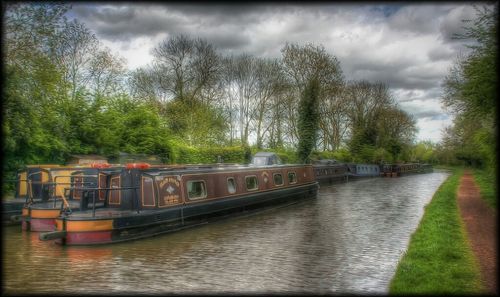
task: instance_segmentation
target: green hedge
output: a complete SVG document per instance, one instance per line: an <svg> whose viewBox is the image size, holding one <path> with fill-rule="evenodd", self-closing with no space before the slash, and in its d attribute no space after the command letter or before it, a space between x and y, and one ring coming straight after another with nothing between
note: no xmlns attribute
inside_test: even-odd
<svg viewBox="0 0 500 297"><path fill-rule="evenodd" d="M248 149L239 146L233 147L216 147L198 148L178 145L172 147L170 158L170 163L175 164L205 164L216 163L221 160L224 163L236 163L243 164L248 163L247 159L249 154Z"/></svg>

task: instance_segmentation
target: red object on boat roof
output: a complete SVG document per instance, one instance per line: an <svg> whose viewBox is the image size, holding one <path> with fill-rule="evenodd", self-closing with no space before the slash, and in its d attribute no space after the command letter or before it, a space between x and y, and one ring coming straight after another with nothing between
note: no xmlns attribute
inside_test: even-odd
<svg viewBox="0 0 500 297"><path fill-rule="evenodd" d="M152 166L148 163L128 163L127 165L126 163L126 168L129 169L135 169L133 168L142 169L147 169L151 167Z"/></svg>

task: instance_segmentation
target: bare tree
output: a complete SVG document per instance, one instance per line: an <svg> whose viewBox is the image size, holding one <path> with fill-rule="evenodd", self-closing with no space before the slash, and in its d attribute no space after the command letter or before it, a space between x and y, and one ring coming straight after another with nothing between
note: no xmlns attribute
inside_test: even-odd
<svg viewBox="0 0 500 297"><path fill-rule="evenodd" d="M225 79L227 88L226 93L230 101L230 108L237 111L237 121L239 125L239 134L242 144L248 144L251 125L255 112L255 99L257 95L258 82L257 75L258 68L256 58L246 54L243 54L235 57L231 57L226 59L225 69L226 73Z"/></svg>
<svg viewBox="0 0 500 297"><path fill-rule="evenodd" d="M65 66L65 79L71 82L71 98L74 99L79 88L87 85L91 78L91 73L87 70L99 46L97 38L91 32L84 24L75 20L71 22L66 22L61 34L61 45L57 50L58 64Z"/></svg>
<svg viewBox="0 0 500 297"><path fill-rule="evenodd" d="M269 132L272 127L272 125L278 122L272 118L278 114L274 112L278 106L281 98L280 94L283 92L285 85L284 76L282 75L281 66L278 60L257 59L256 77L257 81L255 102L254 125L256 136L256 145L259 149L263 147L265 135Z"/></svg>
<svg viewBox="0 0 500 297"><path fill-rule="evenodd" d="M319 136L320 145L324 151L330 150L331 151L337 150L345 143L349 128L349 119L347 113L348 100L345 94L345 88L340 88L338 93L327 96L320 106L320 120L319 125L321 134Z"/></svg>
<svg viewBox="0 0 500 297"><path fill-rule="evenodd" d="M182 100L201 100L206 102L212 99L210 90L216 85L219 78L220 70L220 58L212 45L201 39L191 39L184 35L179 35L166 40L162 42L154 49L153 53L155 58L154 67L161 89L170 96Z"/></svg>
<svg viewBox="0 0 500 297"><path fill-rule="evenodd" d="M123 58L113 55L107 47L106 49L98 51L94 56L90 62L88 68L90 79L90 84L93 90L94 96L96 98L109 95L115 93L121 89L121 83L125 72L124 63L125 63Z"/></svg>

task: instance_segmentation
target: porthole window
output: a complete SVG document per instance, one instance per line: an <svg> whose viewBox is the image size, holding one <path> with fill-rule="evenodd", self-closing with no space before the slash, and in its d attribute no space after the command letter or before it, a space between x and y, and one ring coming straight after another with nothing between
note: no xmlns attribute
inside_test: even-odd
<svg viewBox="0 0 500 297"><path fill-rule="evenodd" d="M188 198L191 200L202 199L207 197L207 193L206 188L205 181L188 181L187 184Z"/></svg>
<svg viewBox="0 0 500 297"><path fill-rule="evenodd" d="M284 184L283 178L281 173L276 173L272 175L274 176L273 177L274 183L276 186L280 186Z"/></svg>
<svg viewBox="0 0 500 297"><path fill-rule="evenodd" d="M297 182L296 173L294 172L289 172L288 174L288 178L289 184L293 184Z"/></svg>
<svg viewBox="0 0 500 297"><path fill-rule="evenodd" d="M236 192L236 184L235 179L231 177L227 179L227 185L228 193L233 194Z"/></svg>
<svg viewBox="0 0 500 297"><path fill-rule="evenodd" d="M249 191L257 190L258 188L258 181L256 176L247 176L246 178L245 176L246 184L246 189Z"/></svg>

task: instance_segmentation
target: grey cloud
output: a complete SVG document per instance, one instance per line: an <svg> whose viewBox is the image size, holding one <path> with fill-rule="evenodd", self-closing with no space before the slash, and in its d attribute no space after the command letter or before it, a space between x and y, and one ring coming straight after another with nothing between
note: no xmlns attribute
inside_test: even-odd
<svg viewBox="0 0 500 297"><path fill-rule="evenodd" d="M355 55L341 60L344 69L347 77L356 80L380 81L385 83L391 88L414 89L425 89L432 88L439 84L439 80L440 76L435 74L430 74L424 69L413 69L414 61L402 58L395 58L390 62L386 62L369 59L369 52L363 55Z"/></svg>
<svg viewBox="0 0 500 297"><path fill-rule="evenodd" d="M425 6L415 5L417 6L407 6L400 9L389 17L388 24L393 30L410 32L419 34L433 32L438 25L437 18L439 14L440 9L435 7Z"/></svg>
<svg viewBox="0 0 500 297"><path fill-rule="evenodd" d="M425 118L429 118L433 120L441 120L447 118L443 116L442 111L437 110L433 111L426 110L424 111L420 111L413 108L411 111L407 111L410 112L416 119Z"/></svg>
<svg viewBox="0 0 500 297"><path fill-rule="evenodd" d="M215 16L219 18L237 18L244 17L249 14L256 13L254 14L263 13L273 9L273 7L268 5L242 4L219 4L215 4L206 5L186 4L172 4L168 5L169 9L185 15L194 16L202 16L211 15ZM274 9L278 9L281 7L274 7ZM287 6L285 6L281 9L286 9Z"/></svg>
<svg viewBox="0 0 500 297"><path fill-rule="evenodd" d="M454 51L447 47L443 46L439 47L437 47L433 49L428 52L428 56L431 61L450 60L454 58L456 54L455 53Z"/></svg>
<svg viewBox="0 0 500 297"><path fill-rule="evenodd" d="M153 37L160 33L167 32L177 32L182 30L183 20L174 15L168 15L165 9L149 10L147 6L127 7L104 7L100 6L96 7L87 7L78 7L76 10L77 16L99 35L100 37L115 41L117 40L124 41L134 37L147 36Z"/></svg>
<svg viewBox="0 0 500 297"><path fill-rule="evenodd" d="M391 4L387 5L377 5L371 8L370 7L370 12L379 13L383 15L385 17L389 17L396 13L401 9L402 5L397 5L399 4L393 5L395 4Z"/></svg>
<svg viewBox="0 0 500 297"><path fill-rule="evenodd" d="M175 34L184 31L193 26L202 25L208 30L212 25L216 27L225 22L232 22L236 24L246 24L258 21L260 17L257 12L265 11L265 7L250 5L163 5L161 4L149 5L140 4L132 6L109 6L99 5L95 6L85 5L75 5L73 9L76 16L103 37L113 39L125 39L135 36L148 36L152 37L161 32L169 31ZM121 36L116 37L117 34Z"/></svg>
<svg viewBox="0 0 500 297"><path fill-rule="evenodd" d="M217 49L224 50L230 49L235 50L242 48L250 43L250 39L245 35L243 33L235 34L233 32L215 31L211 31L200 35L199 37L203 38L210 43L216 45Z"/></svg>
<svg viewBox="0 0 500 297"><path fill-rule="evenodd" d="M437 100L441 97L442 91L439 87L428 89L405 89L393 88L394 93L398 96L398 102L406 104L411 104L412 101L419 100L425 102L433 101Z"/></svg>
<svg viewBox="0 0 500 297"><path fill-rule="evenodd" d="M427 100L423 101L419 99L407 101L397 101L400 103L400 107L407 112L413 115L416 119L429 118L433 120L442 120L447 118L447 117L440 108L436 108L436 105L440 106L441 104L439 99Z"/></svg>
<svg viewBox="0 0 500 297"><path fill-rule="evenodd" d="M439 29L442 37L444 41L451 42L463 42L463 40L456 39L456 36L465 33L464 26L467 24L462 21L467 20L471 20L475 18L475 11L473 7L469 6L462 6L451 9L441 22Z"/></svg>

